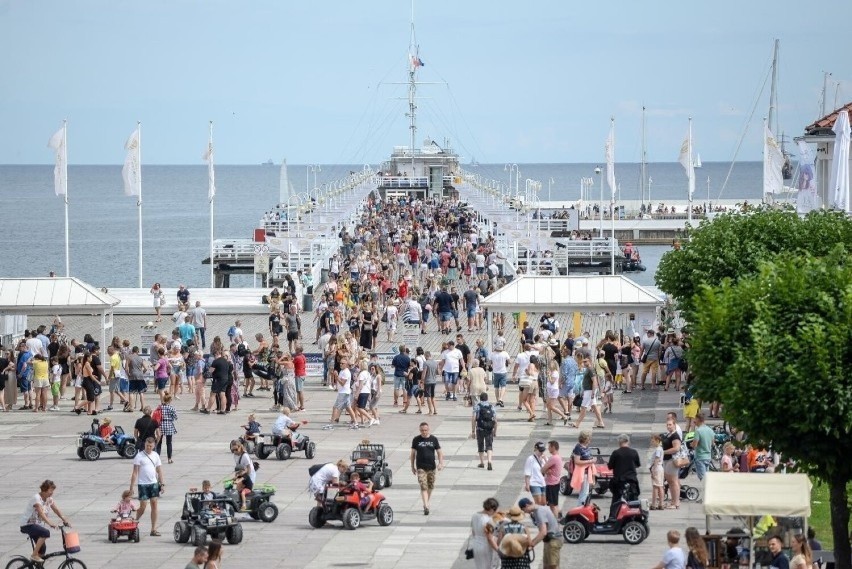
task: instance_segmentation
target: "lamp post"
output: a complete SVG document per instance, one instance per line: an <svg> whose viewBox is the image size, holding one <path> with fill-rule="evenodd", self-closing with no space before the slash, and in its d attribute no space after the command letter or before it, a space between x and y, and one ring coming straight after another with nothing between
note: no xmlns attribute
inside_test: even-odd
<svg viewBox="0 0 852 569"><path fill-rule="evenodd" d="M316 187L317 178L316 176L317 172L321 171L320 165L315 164L311 164L306 167L306 190L309 190L310 186L310 173L314 173L314 187Z"/></svg>
<svg viewBox="0 0 852 569"><path fill-rule="evenodd" d="M600 167L595 167L595 174L599 176L600 182L600 190L599 213L600 224L599 231L599 237L603 238L603 182L602 171Z"/></svg>

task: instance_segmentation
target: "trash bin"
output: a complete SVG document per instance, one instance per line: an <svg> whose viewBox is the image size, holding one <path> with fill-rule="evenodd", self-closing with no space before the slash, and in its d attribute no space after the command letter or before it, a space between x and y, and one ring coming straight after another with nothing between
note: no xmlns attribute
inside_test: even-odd
<svg viewBox="0 0 852 569"><path fill-rule="evenodd" d="M328 282L328 278L329 270L326 268L321 268L321 284L326 284L324 283Z"/></svg>
<svg viewBox="0 0 852 569"><path fill-rule="evenodd" d="M309 294L304 294L302 301L302 312L311 312L313 309L313 296Z"/></svg>

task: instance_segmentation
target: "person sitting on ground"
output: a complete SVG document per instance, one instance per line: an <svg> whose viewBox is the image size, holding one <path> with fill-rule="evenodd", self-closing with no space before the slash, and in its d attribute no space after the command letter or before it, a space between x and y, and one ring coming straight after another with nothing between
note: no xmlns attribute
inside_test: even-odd
<svg viewBox="0 0 852 569"><path fill-rule="evenodd" d="M359 497L359 505L362 510L366 509L370 501L368 494L372 493L373 487L373 483L369 480L365 483L361 481L360 472L352 472L349 476L349 482L340 491L345 494L352 493L357 493Z"/></svg>

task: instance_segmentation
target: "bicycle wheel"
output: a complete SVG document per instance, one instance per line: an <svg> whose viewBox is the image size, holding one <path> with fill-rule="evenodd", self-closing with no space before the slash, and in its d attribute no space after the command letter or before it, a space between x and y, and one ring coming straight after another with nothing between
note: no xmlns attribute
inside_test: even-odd
<svg viewBox="0 0 852 569"><path fill-rule="evenodd" d="M58 569L87 569L85 563L80 560L75 558L70 557L60 565Z"/></svg>
<svg viewBox="0 0 852 569"><path fill-rule="evenodd" d="M33 567L33 565L30 560L26 558L21 556L17 556L10 560L4 569L29 569Z"/></svg>

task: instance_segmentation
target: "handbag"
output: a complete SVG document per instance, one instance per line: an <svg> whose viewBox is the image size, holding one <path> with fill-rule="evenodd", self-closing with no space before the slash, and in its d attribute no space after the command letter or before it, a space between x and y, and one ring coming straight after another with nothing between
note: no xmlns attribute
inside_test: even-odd
<svg viewBox="0 0 852 569"><path fill-rule="evenodd" d="M678 468L682 468L687 466L690 462L689 456L682 443L682 444L678 452L673 455L672 460L674 465Z"/></svg>
<svg viewBox="0 0 852 569"><path fill-rule="evenodd" d="M380 319L380 321L386 323L388 322L388 318L387 311L385 311L382 315Z"/></svg>
<svg viewBox="0 0 852 569"><path fill-rule="evenodd" d="M581 407L583 399L583 395L581 394L576 394L574 398L572 404L573 407L577 407L577 408Z"/></svg>
<svg viewBox="0 0 852 569"><path fill-rule="evenodd" d="M648 354L653 348L655 344L660 340L656 339L655 338L655 342L651 344L651 345L648 350L648 352L644 352L641 357L641 363L644 363L643 364L647 362Z"/></svg>

